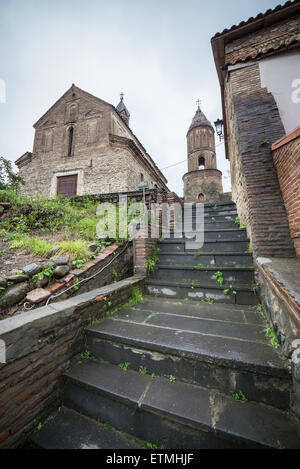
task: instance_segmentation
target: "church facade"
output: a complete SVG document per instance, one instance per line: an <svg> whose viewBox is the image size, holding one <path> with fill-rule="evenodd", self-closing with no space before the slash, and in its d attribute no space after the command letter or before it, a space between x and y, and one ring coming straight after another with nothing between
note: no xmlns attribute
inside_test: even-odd
<svg viewBox="0 0 300 469"><path fill-rule="evenodd" d="M120 104L116 107L80 89L73 84L70 89L34 124L35 132L33 151L27 152L16 161L20 175L26 184L20 187L21 195L33 196L37 194L47 197L55 197L59 195L66 197L77 195L115 193L133 191L138 190L140 182L145 183L151 189L157 188L167 190L167 181L150 156L129 127L129 121L130 115L123 101L122 94Z"/></svg>

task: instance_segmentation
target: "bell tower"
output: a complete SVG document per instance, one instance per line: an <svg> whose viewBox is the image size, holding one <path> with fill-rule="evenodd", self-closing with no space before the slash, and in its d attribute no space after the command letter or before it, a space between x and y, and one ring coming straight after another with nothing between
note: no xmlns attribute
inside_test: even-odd
<svg viewBox="0 0 300 469"><path fill-rule="evenodd" d="M218 202L223 191L222 182L222 174L217 168L215 145L215 132L213 127L200 108L200 102L198 99L197 103L198 107L187 134L188 173L183 176L184 186L184 196L185 202L195 203L198 202Z"/></svg>

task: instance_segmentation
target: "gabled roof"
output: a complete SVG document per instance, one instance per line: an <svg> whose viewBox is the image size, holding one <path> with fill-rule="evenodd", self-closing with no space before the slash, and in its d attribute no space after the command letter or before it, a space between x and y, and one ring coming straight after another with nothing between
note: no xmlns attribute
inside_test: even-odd
<svg viewBox="0 0 300 469"><path fill-rule="evenodd" d="M101 104L106 106L110 108L113 113L121 120L122 124L126 126L129 132L137 143L141 147L150 163L152 165L159 176L165 184L168 182L164 175L159 169L144 147L132 131L129 126L121 117L119 113L115 107L111 104L85 91L78 87L74 83L48 110L33 126L35 129L43 119L52 111L55 106L67 96L70 91L75 92L79 92L79 94L95 101L97 101ZM126 109L125 104L124 107Z"/></svg>
<svg viewBox="0 0 300 469"><path fill-rule="evenodd" d="M51 113L51 112L57 104L64 100L64 99L71 91L75 93L78 92L82 95L86 95L86 97L95 100L97 100L100 104L108 106L115 111L115 110L114 106L107 102L85 91L78 87L74 84L72 84L72 86L54 103L38 120L33 126L35 129L39 124L47 115Z"/></svg>

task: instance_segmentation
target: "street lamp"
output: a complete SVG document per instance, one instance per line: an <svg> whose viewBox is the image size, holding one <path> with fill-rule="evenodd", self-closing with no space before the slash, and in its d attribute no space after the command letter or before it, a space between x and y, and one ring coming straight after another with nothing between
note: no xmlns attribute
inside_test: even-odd
<svg viewBox="0 0 300 469"><path fill-rule="evenodd" d="M223 126L224 125L223 120L219 119L218 120L214 122L215 128L216 126L216 131L220 141L222 141L224 139Z"/></svg>

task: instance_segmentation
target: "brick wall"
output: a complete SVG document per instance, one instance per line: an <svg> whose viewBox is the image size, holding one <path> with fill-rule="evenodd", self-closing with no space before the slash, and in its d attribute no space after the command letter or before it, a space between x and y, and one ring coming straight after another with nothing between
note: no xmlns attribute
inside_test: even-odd
<svg viewBox="0 0 300 469"><path fill-rule="evenodd" d="M266 140L272 143L279 139L285 133L276 103L271 93L261 87L259 69L258 64L251 64L230 70L229 79L226 88L226 110L228 126L228 139L232 177L232 187L233 197L237 204L238 212L243 222L246 222L253 247L256 256L293 256L295 253L289 230L288 220L272 156L270 144L261 144Z"/></svg>
<svg viewBox="0 0 300 469"><path fill-rule="evenodd" d="M285 206L287 212L289 223L291 236L293 240L297 256L300 257L300 126L277 142L272 145L274 163L276 168Z"/></svg>
<svg viewBox="0 0 300 469"><path fill-rule="evenodd" d="M0 326L0 339L5 342L7 351L7 364L0 364L0 449L17 447L23 443L31 432L50 414L53 408L57 409L61 404L60 377L71 365L85 349L84 329L92 320L101 318L105 312L123 304L130 298L132 286L138 286L143 289L143 279L139 277L133 277L111 285L86 293L59 303L53 304L1 321Z"/></svg>
<svg viewBox="0 0 300 469"><path fill-rule="evenodd" d="M158 237L161 236L163 228L165 228L168 232L174 229L176 215L175 214L176 208L182 206L182 200L178 197L176 193L169 192L169 193L158 193L156 202L158 218L153 222L150 211L148 213L148 219L142 227L137 238L133 240L134 264L134 273L138 275L147 275L147 267L146 262L151 256L154 247L156 246ZM163 204L169 209L169 226L165 227L161 225L163 220L162 216Z"/></svg>

